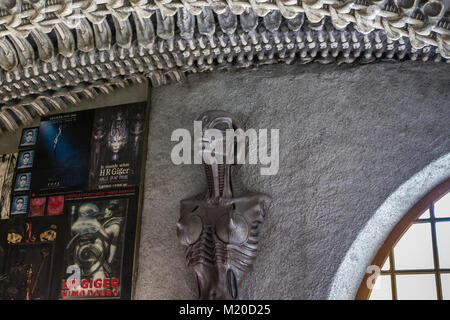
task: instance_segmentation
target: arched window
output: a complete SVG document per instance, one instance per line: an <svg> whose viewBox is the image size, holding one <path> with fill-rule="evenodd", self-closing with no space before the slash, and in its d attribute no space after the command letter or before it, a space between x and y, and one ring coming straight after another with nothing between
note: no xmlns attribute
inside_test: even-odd
<svg viewBox="0 0 450 320"><path fill-rule="evenodd" d="M376 300L380 299L397 300L413 299L450 300L450 178L439 185L418 202L399 222L392 231L381 248L380 248L359 288L356 299L365 299ZM377 267L373 266L378 266L381 270L373 288L370 289Z"/></svg>

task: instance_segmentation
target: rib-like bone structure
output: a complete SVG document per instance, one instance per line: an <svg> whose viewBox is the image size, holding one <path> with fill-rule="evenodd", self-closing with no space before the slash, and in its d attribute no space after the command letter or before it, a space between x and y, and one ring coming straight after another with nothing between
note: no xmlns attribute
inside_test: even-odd
<svg viewBox="0 0 450 320"><path fill-rule="evenodd" d="M427 44L438 46L442 55L448 57L450 41L448 31L448 21L444 20L449 1L439 0L308 0L244 0L240 1L226 0L77 0L7 0L0 2L0 37L7 36L19 38L25 38L36 30L45 34L55 32L62 44L61 53L71 55L75 49L72 36L66 30L76 29L84 40L77 46L79 50L91 50L95 45L91 36L95 33L101 33L106 21L112 20L122 46L130 46L127 40L129 23L134 20L137 29L146 24L146 20L156 14L158 27L162 26L163 33L157 36L170 37L173 30L173 18L182 10L198 18L200 33L215 32L208 27L213 25L213 14L239 16L250 9L259 17L265 17L277 10L285 19L291 19L302 13L313 23L318 23L326 16L330 17L333 24L337 29L345 28L349 23L354 23L358 31L364 34L377 30L384 30L390 39L396 40L403 36L409 37L413 46L418 49ZM142 43L148 42L147 36L143 36Z"/></svg>
<svg viewBox="0 0 450 320"><path fill-rule="evenodd" d="M226 0L182 1L158 0L74 0L70 1L52 0L5 0L0 3L0 130L14 130L21 124L25 124L38 115L43 115L77 101L81 95L110 90L118 85L122 86L132 81L144 81L147 77L154 86L184 79L188 74L207 71L258 66L273 63L306 63L314 61L322 63L365 63L379 59L448 61L450 54L450 26L448 14L449 0L383 0L359 1L315 0L302 1L292 0L248 0L238 1Z"/></svg>

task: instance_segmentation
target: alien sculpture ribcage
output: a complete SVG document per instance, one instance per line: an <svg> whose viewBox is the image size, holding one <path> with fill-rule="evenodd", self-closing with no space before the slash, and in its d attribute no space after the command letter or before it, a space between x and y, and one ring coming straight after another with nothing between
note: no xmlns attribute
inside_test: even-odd
<svg viewBox="0 0 450 320"><path fill-rule="evenodd" d="M192 200L181 200L181 214L177 232L181 243L186 246L186 258L187 264L195 273L197 279L200 299L241 299L245 275L250 272L257 254L259 234L266 210L270 204L270 197L263 195L255 195L246 197L232 198L220 198L218 203L212 201Z"/></svg>

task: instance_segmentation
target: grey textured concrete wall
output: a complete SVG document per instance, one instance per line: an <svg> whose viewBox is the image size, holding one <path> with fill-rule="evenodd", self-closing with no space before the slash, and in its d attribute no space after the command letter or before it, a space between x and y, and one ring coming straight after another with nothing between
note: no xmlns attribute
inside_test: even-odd
<svg viewBox="0 0 450 320"><path fill-rule="evenodd" d="M196 286L193 278L185 268L183 247L178 243L175 226L179 215L179 201L204 191L204 177L201 165L173 165L170 159L171 148L177 143L170 141L172 131L178 128L193 130L193 121L201 112L212 109L223 109L235 113L247 128L280 129L280 170L276 176L260 176L258 164L242 166L237 178L250 190L270 194L274 199L262 232L261 245L254 272L248 276L246 297L258 299L326 299L336 272L357 235L388 196L403 183L434 160L450 152L450 65L408 62L394 64L386 63L361 66L281 65L246 71L193 75L183 84L175 84L151 90L151 108L145 191L136 299L160 299L196 298ZM107 97L101 96L92 101L85 101L72 110L144 100L147 94L146 86L136 86L118 91ZM0 153L16 151L20 133L0 135Z"/></svg>
<svg viewBox="0 0 450 320"><path fill-rule="evenodd" d="M246 297L260 299L326 299L334 276L349 247L374 212L395 189L435 159L450 152L450 66L441 64L403 63L395 64L385 63L353 67L309 65L305 66L270 66L259 70L197 75L190 77L187 83L167 86L152 90L149 149L146 168L145 202L143 215L138 284L135 298L161 298L166 299L195 298L196 285L184 267L184 253L176 238L175 225L179 215L179 200L191 197L204 191L204 176L200 165L173 165L170 159L171 148L177 143L169 141L172 131L178 128L193 130L193 121L201 112L211 109L221 109L233 112L244 122L246 128L280 128L280 170L276 176L261 176L257 165L242 167L238 177L248 189L269 194L274 198L262 235L260 252L254 270L247 280Z"/></svg>

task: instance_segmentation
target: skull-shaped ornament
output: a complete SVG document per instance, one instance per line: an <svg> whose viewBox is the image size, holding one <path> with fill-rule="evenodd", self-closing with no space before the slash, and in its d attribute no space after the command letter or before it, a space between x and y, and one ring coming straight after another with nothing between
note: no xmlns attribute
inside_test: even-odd
<svg viewBox="0 0 450 320"><path fill-rule="evenodd" d="M246 276L251 270L257 253L260 229L264 220L264 216L271 202L271 197L262 194L238 196L233 188L232 177L235 166L225 159L236 154L236 142L226 143L226 129L240 130L238 123L232 115L223 111L210 111L205 113L198 119L202 121L202 155L208 152L216 157L223 157L223 161L207 162L203 159L207 182L206 194L204 198L194 198L181 201L180 219L177 225L177 232L180 242L187 247L186 252L187 266L194 271L197 280L200 299L242 299L243 285ZM208 129L214 129L221 133L221 137L210 140L204 131ZM217 148L218 144L223 144L223 148Z"/></svg>

